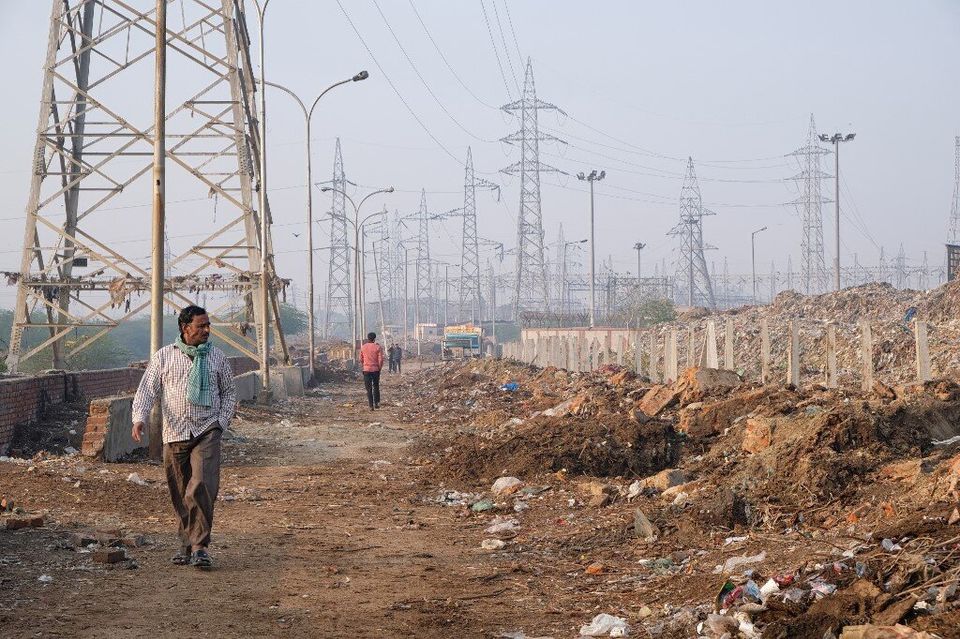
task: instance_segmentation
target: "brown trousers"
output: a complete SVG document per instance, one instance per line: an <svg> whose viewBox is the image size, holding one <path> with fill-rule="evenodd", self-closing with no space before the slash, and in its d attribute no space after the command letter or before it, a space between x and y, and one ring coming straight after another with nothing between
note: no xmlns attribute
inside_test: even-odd
<svg viewBox="0 0 960 639"><path fill-rule="evenodd" d="M179 537L183 550L197 550L209 546L215 504L219 487L222 428L214 427L199 436L186 441L169 443L164 445L164 466L173 505L179 519Z"/></svg>

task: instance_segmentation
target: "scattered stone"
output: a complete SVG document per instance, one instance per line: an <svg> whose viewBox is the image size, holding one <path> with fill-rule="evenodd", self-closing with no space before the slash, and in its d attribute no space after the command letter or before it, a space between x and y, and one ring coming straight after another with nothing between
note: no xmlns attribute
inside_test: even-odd
<svg viewBox="0 0 960 639"><path fill-rule="evenodd" d="M85 532L77 532L71 534L66 543L72 548L76 550L83 549L90 545L98 543L98 541L93 534Z"/></svg>
<svg viewBox="0 0 960 639"><path fill-rule="evenodd" d="M493 551L502 549L506 546L506 542L502 540L490 538L491 539L484 539L481 543L481 548L484 550Z"/></svg>
<svg viewBox="0 0 960 639"><path fill-rule="evenodd" d="M686 472L676 469L666 469L656 474L640 481L640 488L651 488L662 492L668 489L689 482L690 478Z"/></svg>
<svg viewBox="0 0 960 639"><path fill-rule="evenodd" d="M126 553L124 549L120 548L105 548L94 551L91 555L92 560L99 563L112 564L120 562L126 559Z"/></svg>
<svg viewBox="0 0 960 639"><path fill-rule="evenodd" d="M758 453L770 447L775 428L776 420L771 418L761 417L747 418L746 425L746 429L742 445L742 449L746 452L753 454Z"/></svg>
<svg viewBox="0 0 960 639"><path fill-rule="evenodd" d="M648 391L640 401L638 407L641 411L649 417L654 417L663 410L677 403L681 393L671 385L655 385Z"/></svg>
<svg viewBox="0 0 960 639"><path fill-rule="evenodd" d="M884 478L896 480L914 482L921 472L921 460L918 459L901 462L897 462L889 464L880 469L880 475Z"/></svg>
<svg viewBox="0 0 960 639"><path fill-rule="evenodd" d="M605 570L605 565L600 562L595 562L588 565L585 570L585 574L592 575L598 575L602 574Z"/></svg>
<svg viewBox="0 0 960 639"><path fill-rule="evenodd" d="M43 574L37 579L42 583L51 583L54 581L53 580L52 576Z"/></svg>
<svg viewBox="0 0 960 639"><path fill-rule="evenodd" d="M507 476L498 478L494 483L490 491L496 496L505 496L510 495L520 490L523 486L523 483L519 478Z"/></svg>
<svg viewBox="0 0 960 639"><path fill-rule="evenodd" d="M948 520L948 525L952 525L960 522L960 509L954 508Z"/></svg>
<svg viewBox="0 0 960 639"><path fill-rule="evenodd" d="M652 541L659 535L659 531L655 525L650 521L642 510L637 508L634 513L634 531L637 538L647 541Z"/></svg>
<svg viewBox="0 0 960 639"><path fill-rule="evenodd" d="M31 516L10 517L6 519L6 530L14 530L33 527L34 528L42 527L44 524L44 517L41 515L29 515Z"/></svg>
<svg viewBox="0 0 960 639"><path fill-rule="evenodd" d="M483 499L476 502L471 505L471 510L474 512L483 512L494 509L495 505L493 501L489 499Z"/></svg>

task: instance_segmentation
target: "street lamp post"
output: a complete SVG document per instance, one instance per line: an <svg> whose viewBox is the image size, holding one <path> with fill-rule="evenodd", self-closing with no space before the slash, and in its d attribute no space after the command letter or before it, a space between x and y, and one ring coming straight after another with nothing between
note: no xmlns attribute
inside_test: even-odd
<svg viewBox="0 0 960 639"><path fill-rule="evenodd" d="M856 133L843 134L838 132L830 136L823 134L819 134L819 139L823 142L829 142L834 145L835 163L835 249L834 272L834 280L835 290L839 291L841 288L840 265L840 216L839 175L839 144L842 142L848 142L854 140Z"/></svg>
<svg viewBox="0 0 960 639"><path fill-rule="evenodd" d="M639 286L639 280L641 276L641 250L646 247L646 243L636 242L633 247L637 252L637 267L638 288Z"/></svg>
<svg viewBox="0 0 960 639"><path fill-rule="evenodd" d="M261 387L262 391L260 401L269 403L271 395L271 384L269 368L269 312L268 251L267 180L266 151L266 120L265 77L264 16L270 0L254 0L258 17L260 71L260 116L258 124L259 148L258 158L259 166L259 194L258 205L260 221L259 233L260 251L259 277L260 281L259 299L260 317L260 332L259 336Z"/></svg>
<svg viewBox="0 0 960 639"><path fill-rule="evenodd" d="M363 280L360 273L361 265L360 254L361 250L360 243L360 231L367 220L378 215L383 215L385 211L379 211L372 213L360 220L359 211L367 200L375 195L383 193L392 193L394 188L390 187L373 191L360 200L359 204L355 203L353 199L341 189L327 186L320 188L322 192L332 191L343 195L353 208L355 213L353 222L346 218L354 227L354 251L355 255L354 266L354 307L352 336L354 353L358 349L358 328L361 333L364 327L358 325L358 315L363 310L357 305L362 303L362 294L360 290ZM359 341L363 341L361 335Z"/></svg>
<svg viewBox="0 0 960 639"><path fill-rule="evenodd" d="M756 296L757 288L756 277L755 254L755 236L759 233L768 229L765 226L756 230L751 233L751 254L752 276L752 303L756 305Z"/></svg>
<svg viewBox="0 0 960 639"><path fill-rule="evenodd" d="M582 181L588 181L590 186L590 292L590 309L589 320L590 328L595 327L595 309L596 305L595 284L595 250L594 197L594 183L605 178L605 171L592 170L588 176L582 172L577 175L578 179Z"/></svg>
<svg viewBox="0 0 960 639"><path fill-rule="evenodd" d="M314 304L313 237L311 144L311 123L314 110L322 97L332 89L347 83L360 81L369 78L369 73L364 70L350 78L332 84L319 94L308 108L300 97L290 89L277 83L266 81L266 85L279 89L292 97L300 108L304 117L306 135L305 156L307 195L306 206L307 228L306 232L308 261L307 266L308 288L307 295L310 302L308 306L308 334L309 368L311 380L315 374L315 327Z"/></svg>

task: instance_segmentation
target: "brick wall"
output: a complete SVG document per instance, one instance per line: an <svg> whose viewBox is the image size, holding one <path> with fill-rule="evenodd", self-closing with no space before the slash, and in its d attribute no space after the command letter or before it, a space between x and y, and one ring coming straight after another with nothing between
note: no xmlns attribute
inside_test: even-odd
<svg viewBox="0 0 960 639"><path fill-rule="evenodd" d="M37 421L43 414L47 407L76 399L93 399L112 396L135 390L143 373L143 369L131 368L122 368L93 371L69 372L34 376L13 377L0 380L0 454L6 453L17 429L24 428Z"/></svg>
<svg viewBox="0 0 960 639"><path fill-rule="evenodd" d="M143 374L146 362L138 366L93 371L65 372L43 375L0 378L0 454L6 453L17 429L26 427L40 419L46 407L73 400L91 400L134 392ZM239 375L260 368L256 360L243 356L229 357L233 375Z"/></svg>

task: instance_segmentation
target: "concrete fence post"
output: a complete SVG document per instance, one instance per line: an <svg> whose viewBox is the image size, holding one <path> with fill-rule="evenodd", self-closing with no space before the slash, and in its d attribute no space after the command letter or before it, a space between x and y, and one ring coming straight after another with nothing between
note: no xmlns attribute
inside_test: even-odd
<svg viewBox="0 0 960 639"><path fill-rule="evenodd" d="M657 383L663 380L659 373L659 369L658 340L658 336L656 331L652 331L649 336L648 362L647 371L649 377L651 381Z"/></svg>
<svg viewBox="0 0 960 639"><path fill-rule="evenodd" d="M766 384L770 381L770 340L768 319L762 318L760 322L761 354L761 369L760 374L761 383Z"/></svg>
<svg viewBox="0 0 960 639"><path fill-rule="evenodd" d="M690 324L688 327L688 338L686 360L686 368L698 366L698 364L696 349L696 330L694 325Z"/></svg>
<svg viewBox="0 0 960 639"><path fill-rule="evenodd" d="M642 355L642 334L638 331L636 334L634 342L634 370L637 376L642 376L644 373Z"/></svg>
<svg viewBox="0 0 960 639"><path fill-rule="evenodd" d="M827 384L828 388L838 388L837 367L837 359L836 326L834 323L828 323L827 328L826 360L827 368Z"/></svg>
<svg viewBox="0 0 960 639"><path fill-rule="evenodd" d="M868 391L872 389L874 380L873 349L872 336L872 330L868 320L860 320L861 336L861 350L862 372L863 376L862 383L862 389Z"/></svg>
<svg viewBox="0 0 960 639"><path fill-rule="evenodd" d="M928 329L926 321L915 320L914 329L916 357L917 377L918 381L925 382L931 380L931 368L928 343Z"/></svg>
<svg viewBox="0 0 960 639"><path fill-rule="evenodd" d="M734 351L734 327L732 318L727 317L725 321L724 359L724 368L731 371L735 370Z"/></svg>
<svg viewBox="0 0 960 639"><path fill-rule="evenodd" d="M787 384L799 387L800 381L799 322L793 318L789 323L790 339L788 346L788 361Z"/></svg>
<svg viewBox="0 0 960 639"><path fill-rule="evenodd" d="M664 365L665 371L665 382L669 383L677 380L679 360L678 362L678 333L677 329L670 329L668 336L668 340L666 346L665 356L666 360Z"/></svg>
<svg viewBox="0 0 960 639"><path fill-rule="evenodd" d="M709 368L719 368L719 363L716 339L716 325L714 320L708 320L706 326L706 343L705 347L706 359L706 366Z"/></svg>

